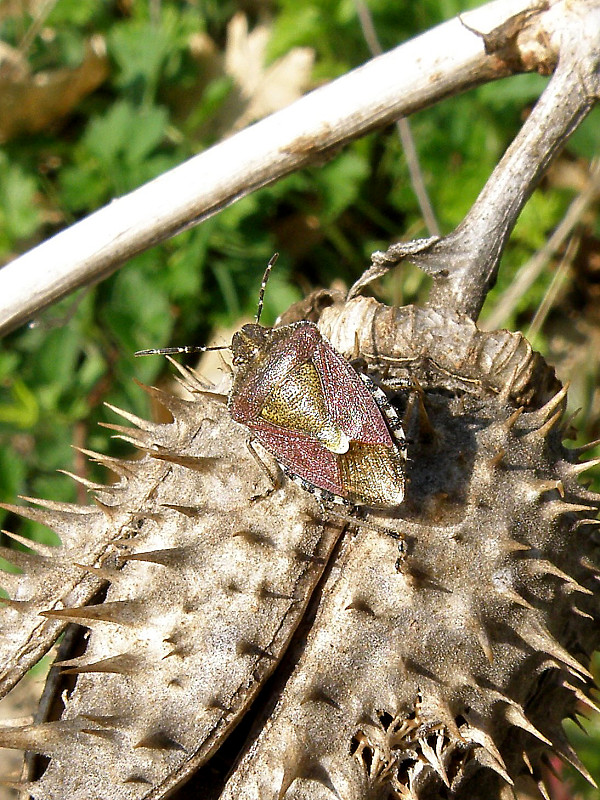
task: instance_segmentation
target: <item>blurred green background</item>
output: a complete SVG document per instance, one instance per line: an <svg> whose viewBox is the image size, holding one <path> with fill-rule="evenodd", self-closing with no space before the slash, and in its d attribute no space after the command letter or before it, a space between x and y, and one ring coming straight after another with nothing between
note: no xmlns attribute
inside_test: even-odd
<svg viewBox="0 0 600 800"><path fill-rule="evenodd" d="M353 0L161 0L29 0L4 0L0 6L0 224L0 264L110 201L174 166L275 107L282 93L288 100L363 63L370 58ZM282 253L268 289L263 320L265 324L315 286L350 285L370 262L370 253L398 239L429 235L412 189L396 128L391 126L353 143L329 162L288 177L247 197L201 225L135 258L112 277L57 304L29 326L10 334L0 345L0 500L13 501L18 494L84 502L81 489L57 469L71 470L92 480L105 480L100 468L78 456L72 444L116 455L129 452L97 423L118 421L102 402L109 402L145 417L151 413L148 398L132 379L155 383L168 368L163 358L133 360L135 349L206 342L212 332L254 313L263 267L274 251ZM465 214L547 82L539 75L520 75L452 98L410 119L425 180L442 232L450 232ZM592 202L576 228L570 248L563 246L529 288L507 306L497 326L527 330L541 306L545 310L535 323L534 344L557 365L561 379L573 378L572 403L583 408L577 421L583 441L600 437L597 360L589 356L599 350L600 230L596 205ZM489 316L521 267L538 252L586 184L591 161L600 151L600 115L597 109L578 131L528 203L505 254L499 280L483 311ZM449 0L367 0L382 47L386 50L478 3ZM402 267L376 285L379 298L390 303L414 302L426 298L427 282L416 270ZM595 722L593 739L576 744L591 772L600 778L600 729ZM49 532L0 511L0 524L45 540ZM600 796L569 773L574 789L556 788L556 798Z"/></svg>

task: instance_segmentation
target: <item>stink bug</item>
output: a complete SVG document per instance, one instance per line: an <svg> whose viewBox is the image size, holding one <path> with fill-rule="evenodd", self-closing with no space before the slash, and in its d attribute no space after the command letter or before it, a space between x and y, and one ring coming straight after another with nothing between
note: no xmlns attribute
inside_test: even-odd
<svg viewBox="0 0 600 800"><path fill-rule="evenodd" d="M365 375L356 371L348 361L337 353L311 321L300 321L276 329L259 325L267 279L277 257L276 253L269 262L263 276L255 322L244 326L234 334L230 347L180 347L138 351L137 355L187 353L218 349L231 349L234 375L227 405L233 419L247 427L258 442L279 461L285 472L307 490L318 495L325 502L341 502L356 506L386 508L399 505L404 497L406 445L399 419L382 391Z"/></svg>

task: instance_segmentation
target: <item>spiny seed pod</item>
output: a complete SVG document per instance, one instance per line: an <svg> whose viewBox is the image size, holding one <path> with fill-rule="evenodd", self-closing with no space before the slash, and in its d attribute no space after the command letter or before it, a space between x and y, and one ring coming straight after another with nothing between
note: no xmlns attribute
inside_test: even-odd
<svg viewBox="0 0 600 800"><path fill-rule="evenodd" d="M600 498L582 486L577 476L592 464L578 461L582 452L565 449L565 392L551 370L518 333L482 332L462 314L430 308L391 309L360 297L344 305L320 293L287 314L284 323L311 317L341 356L355 359L386 391L405 419L408 449L406 496L400 507L363 520L341 532L342 519L324 519L315 499L288 480L266 497L266 478L243 444L247 434L189 371L183 370L191 401L152 391L174 416L172 424L152 424L120 411L138 430L116 427L118 435L134 443L144 454L140 460L111 463L122 477L116 485L93 488L98 506L87 509L55 505L22 511L55 528L64 546L15 556L25 574L5 577L11 596L4 613L1 644L6 685L12 684L70 621L89 628L84 651L62 663L72 680L60 718L0 731L0 745L42 753L47 759L22 782L36 800L51 798L138 800L163 797L207 762L194 781L197 796L227 800L365 800L508 797L537 784L544 795L543 765L553 752L584 770L566 740L560 723L582 702L592 706L589 656L598 645L596 515ZM407 548L402 560L386 526L402 534ZM409 394L393 390L408 374L417 389ZM242 716L249 724L225 741ZM102 583L106 596L87 604Z"/></svg>

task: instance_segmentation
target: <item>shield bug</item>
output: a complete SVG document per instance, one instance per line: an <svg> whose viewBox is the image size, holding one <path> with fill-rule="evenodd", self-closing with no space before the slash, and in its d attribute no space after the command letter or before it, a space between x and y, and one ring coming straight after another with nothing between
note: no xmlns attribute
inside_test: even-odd
<svg viewBox="0 0 600 800"><path fill-rule="evenodd" d="M288 475L324 501L377 508L387 508L399 505L404 497L406 446L399 418L384 394L369 377L359 372L329 344L312 321L301 321L277 328L263 327L260 322L266 284L277 257L276 253L268 263L261 286L255 322L244 326L234 334L230 347L176 347L139 351L135 355L187 353L218 349L231 349L234 375L227 405L233 419L247 427L255 440L276 458Z"/></svg>

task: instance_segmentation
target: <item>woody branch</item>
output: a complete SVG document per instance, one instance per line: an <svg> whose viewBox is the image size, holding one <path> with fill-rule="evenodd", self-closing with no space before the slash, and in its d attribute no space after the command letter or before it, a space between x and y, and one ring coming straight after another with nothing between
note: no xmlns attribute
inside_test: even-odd
<svg viewBox="0 0 600 800"><path fill-rule="evenodd" d="M481 193L459 226L446 237L393 245L385 252L374 254L372 267L352 288L351 295L407 257L434 278L428 304L453 308L476 319L490 290L496 281L500 257L523 206L535 188L551 160L586 116L600 96L600 3L578 2L565 8L561 26L544 27L550 18L539 18L540 29L530 28L527 38L546 38L556 49L558 66L549 84L519 133L490 177ZM512 58L521 58L524 54L523 44L515 40Z"/></svg>
<svg viewBox="0 0 600 800"><path fill-rule="evenodd" d="M534 69L548 62L553 50L538 42L528 50L528 63L513 63L485 50L482 36L478 33L508 28L515 34L535 21L553 35L564 26L572 6L588 9L582 15L593 15L597 0L569 4L564 0L558 0L552 6L532 0L498 0L450 21L385 54L224 141L98 211L21 256L0 270L0 334L10 331L73 290L101 280L134 255L207 218L256 189L329 155L346 142L450 95L525 68Z"/></svg>

